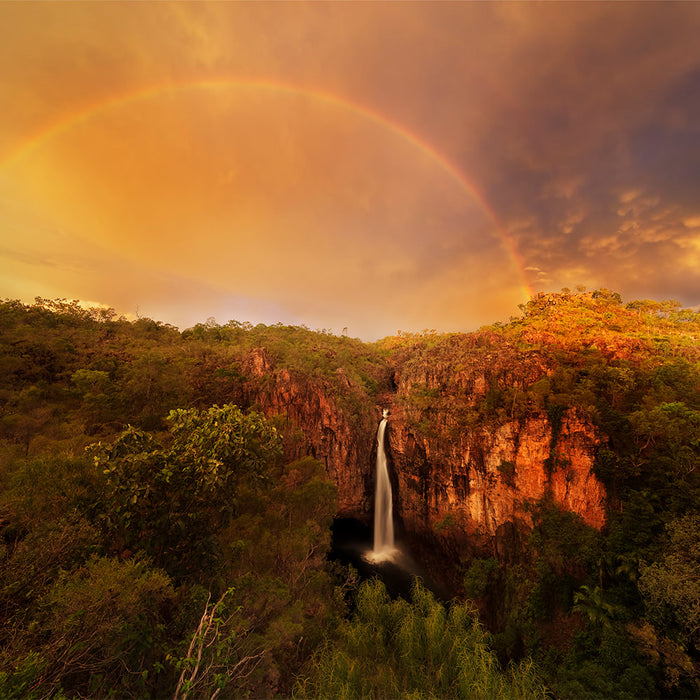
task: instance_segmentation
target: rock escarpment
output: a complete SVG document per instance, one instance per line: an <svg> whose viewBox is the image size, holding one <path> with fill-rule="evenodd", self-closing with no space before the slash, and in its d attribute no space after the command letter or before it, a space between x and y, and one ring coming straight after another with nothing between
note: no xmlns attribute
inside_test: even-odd
<svg viewBox="0 0 700 700"><path fill-rule="evenodd" d="M282 432L285 439L285 453L298 457L308 453L325 464L328 475L338 485L338 516L364 518L371 507L372 487L370 469L373 433L376 428L373 407L360 387L351 383L341 368L337 370L334 384L322 378L312 377L287 368L276 368L271 357L264 348L255 348L244 361L243 368L249 379L245 391L246 403L260 410L268 417L280 416Z"/></svg>
<svg viewBox="0 0 700 700"><path fill-rule="evenodd" d="M532 387L546 387L552 369L546 356L536 352L524 353L504 344L498 348L474 346L461 354L453 351L450 362L430 351L395 366L396 395L386 398L392 402L392 417L388 437L398 491L399 515L407 531L421 533L429 530L458 541L480 535L491 539L505 523L531 523L527 505L544 497L582 517L589 525L600 528L605 521L605 491L592 472L595 455L602 440L589 416L579 409L557 407L548 411Z"/></svg>
<svg viewBox="0 0 700 700"><path fill-rule="evenodd" d="M276 367L264 348L253 349L243 365L249 378L248 402L270 416L283 415L283 429L293 450L309 453L325 463L329 475L338 485L338 516L369 520L373 506L375 435L384 405L391 409L387 441L395 493L395 516L406 532L418 535L430 534L459 546L468 541L489 541L507 524L529 524L528 504L549 495L553 502L580 515L590 526L603 526L605 491L591 471L601 438L587 413L573 407L549 412L531 391L524 403L520 393L546 379L550 370L546 357L535 352L522 353L511 347L483 348L476 345L446 359L421 349L392 358L395 391L372 397L339 369L333 382Z"/></svg>
<svg viewBox="0 0 700 700"><path fill-rule="evenodd" d="M494 535L505 522L528 521L527 503L548 495L560 506L578 514L590 525L600 527L604 522L604 490L591 471L596 447L600 441L592 424L574 410L566 412L563 417L553 459L552 454L553 430L546 414L534 415L524 420L512 421L490 427L480 427L452 437L420 435L408 424L403 411L399 410L394 415L388 435L398 489L399 515L407 529L414 532L452 527L467 535Z"/></svg>

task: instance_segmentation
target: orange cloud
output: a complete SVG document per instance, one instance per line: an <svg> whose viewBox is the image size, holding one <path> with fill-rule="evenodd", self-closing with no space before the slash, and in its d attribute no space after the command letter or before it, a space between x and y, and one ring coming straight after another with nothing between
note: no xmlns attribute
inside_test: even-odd
<svg viewBox="0 0 700 700"><path fill-rule="evenodd" d="M0 167L0 267L5 294L79 297L143 308L152 302L152 315L184 325L207 317L245 314L332 328L335 319L367 336L428 327L467 328L514 313L529 283L537 290L596 283L628 294L682 296L687 303L699 303L700 274L694 265L698 154L694 127L700 114L696 81L700 71L700 47L694 35L700 8L696 4L362 3L4 3L0 5L1 83ZM212 81L223 77L304 86L307 95L232 86L143 93L154 86ZM42 133L33 151L21 147ZM312 97L325 93L338 96L335 102ZM139 95L120 103L116 95Z"/></svg>

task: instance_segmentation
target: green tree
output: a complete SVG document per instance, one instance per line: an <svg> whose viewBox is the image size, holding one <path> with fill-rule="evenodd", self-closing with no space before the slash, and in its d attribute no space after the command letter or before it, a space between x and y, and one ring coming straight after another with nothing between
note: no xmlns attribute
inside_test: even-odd
<svg viewBox="0 0 700 700"><path fill-rule="evenodd" d="M236 510L239 489L243 480L247 485L263 484L280 452L280 437L261 414L254 412L244 413L233 404L204 410L180 409L169 412L169 445L161 445L151 434L129 427L112 445L92 445L95 464L103 473L106 483L102 520L117 551L144 549L160 565L175 575L195 575L207 570L217 556L216 534L229 523Z"/></svg>
<svg viewBox="0 0 700 700"><path fill-rule="evenodd" d="M186 700L190 696L215 698L228 686L248 677L263 660L268 650L260 644L252 652L244 648L250 626L239 607L231 606L229 594L234 590L228 588L215 604L211 602L211 593L208 597L198 624L192 635L185 655L175 661L175 666L179 673L173 700Z"/></svg>
<svg viewBox="0 0 700 700"><path fill-rule="evenodd" d="M638 584L644 600L649 618L663 634L678 638L687 645L693 645L700 651L700 515L692 514L678 518L667 525L667 541L664 555L659 561L640 565L640 576Z"/></svg>
<svg viewBox="0 0 700 700"><path fill-rule="evenodd" d="M83 566L70 572L63 571L55 584L41 597L27 629L17 629L7 648L10 664L4 653L0 657L0 696L24 698L64 697L63 692L76 697L104 697L113 694L126 698L147 697L154 688L155 677L165 655L166 623L175 603L175 593L167 574L150 567L146 561L137 558L124 562L115 559L94 557Z"/></svg>
<svg viewBox="0 0 700 700"><path fill-rule="evenodd" d="M112 403L114 394L114 387L110 379L108 372L82 368L72 374L71 379L80 395L91 427L103 421L108 420L111 414Z"/></svg>
<svg viewBox="0 0 700 700"><path fill-rule="evenodd" d="M610 625L613 617L616 611L614 606L606 601L603 592L598 585L593 587L586 585L582 585L578 591L574 593L574 604L572 610L583 614L591 624L605 626Z"/></svg>
<svg viewBox="0 0 700 700"><path fill-rule="evenodd" d="M329 621L335 618L341 608L330 577L325 571L330 543L330 526L336 510L336 486L327 479L323 465L313 458L307 457L272 470L270 489L263 491L249 487L241 488L238 514L221 534L224 567L222 577L230 588L221 613L228 620L221 628L222 638L235 632L235 640L225 643L220 658L227 658L227 668L238 670L225 682L224 696L244 697L247 693L256 694L272 677L277 679L277 692L284 696L291 693L294 677L321 641ZM242 611L240 615L231 615L237 608Z"/></svg>
<svg viewBox="0 0 700 700"><path fill-rule="evenodd" d="M418 582L414 584L410 602L402 599L390 600L382 582L376 580L363 583L358 592L356 611L352 619L340 627L336 638L328 642L311 663L309 678L296 688L299 697L370 698L531 698L546 698L546 692L531 662L524 662L503 672L488 644L488 638L478 621L475 609L466 604L453 603L449 610L436 601L433 595Z"/></svg>

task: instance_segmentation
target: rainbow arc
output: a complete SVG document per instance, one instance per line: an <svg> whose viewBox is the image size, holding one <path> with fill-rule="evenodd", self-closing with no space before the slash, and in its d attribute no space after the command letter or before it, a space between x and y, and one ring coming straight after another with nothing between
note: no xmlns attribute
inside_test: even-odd
<svg viewBox="0 0 700 700"><path fill-rule="evenodd" d="M401 124L369 107L332 93L313 87L263 79L251 78L247 79L225 77L212 79L201 79L178 82L166 82L112 96L81 107L39 131L24 141L0 163L0 172L10 170L46 143L73 128L99 115L118 107L141 101L154 99L167 94L196 90L229 90L246 88L284 94L297 95L331 105L374 123L392 132L433 161L471 197L487 215L493 224L495 233L501 242L520 277L519 282L525 295L530 298L533 294L526 275L523 262L515 244L508 235L498 216L477 186L454 164L424 139Z"/></svg>

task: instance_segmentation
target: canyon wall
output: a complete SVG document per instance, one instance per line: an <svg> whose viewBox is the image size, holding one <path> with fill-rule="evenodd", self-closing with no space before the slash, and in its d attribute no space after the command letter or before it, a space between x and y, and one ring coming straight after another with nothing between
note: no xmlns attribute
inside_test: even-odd
<svg viewBox="0 0 700 700"><path fill-rule="evenodd" d="M596 447L600 441L592 424L574 410L567 411L562 418L560 432L552 455L553 430L546 414L533 415L527 419L468 430L457 436L421 435L408 425L403 410L393 413L388 434L390 454L397 485L398 514L407 530L417 533L427 530L457 529L466 536L480 535L493 536L501 525L508 522L529 521L527 503L550 495L554 503L581 516L590 526L601 527L604 522L604 490L591 471Z"/></svg>
<svg viewBox="0 0 700 700"><path fill-rule="evenodd" d="M315 456L326 465L328 473L338 486L338 515L369 521L373 507L375 435L383 406L391 411L386 441L393 481L396 520L406 533L417 535L429 534L459 547L468 541L490 541L506 524L529 524L528 503L549 495L555 504L580 515L590 526L603 526L605 491L592 472L596 449L602 440L589 416L571 407L554 416L534 405L523 415L511 416L504 410L485 417L478 410L496 387L530 386L550 372L546 359L534 353L522 354L506 347L494 352L473 352L458 363L418 357L392 363L393 389L373 398L346 378L341 368L332 383L274 366L265 349L252 350L243 367L250 378L248 402L268 415L284 415L283 432L297 440L287 448Z"/></svg>
<svg viewBox="0 0 700 700"><path fill-rule="evenodd" d="M530 525L529 504L547 495L556 504L581 516L591 526L600 528L605 522L605 490L591 471L601 438L588 414L572 407L548 411L527 388L548 383L552 368L547 357L535 351L523 352L506 344L493 348L489 345L454 351L449 360L428 351L394 364L395 394L386 397L392 411L388 437L398 496L398 514L406 530L413 533L435 532L438 537L457 543L492 542L507 523ZM484 406L495 402L494 397L500 397L500 407L484 411Z"/></svg>
<svg viewBox="0 0 700 700"><path fill-rule="evenodd" d="M341 369L337 370L335 380L332 384L327 380L303 374L287 368L276 368L268 352L263 348L255 348L248 356L243 365L244 372L250 379L245 386L245 403L260 410L268 417L280 416L285 445L285 453L296 458L309 454L325 464L328 475L338 486L338 517L365 519L371 508L374 472L370 468L376 428L374 405L370 403L361 388L352 384Z"/></svg>

